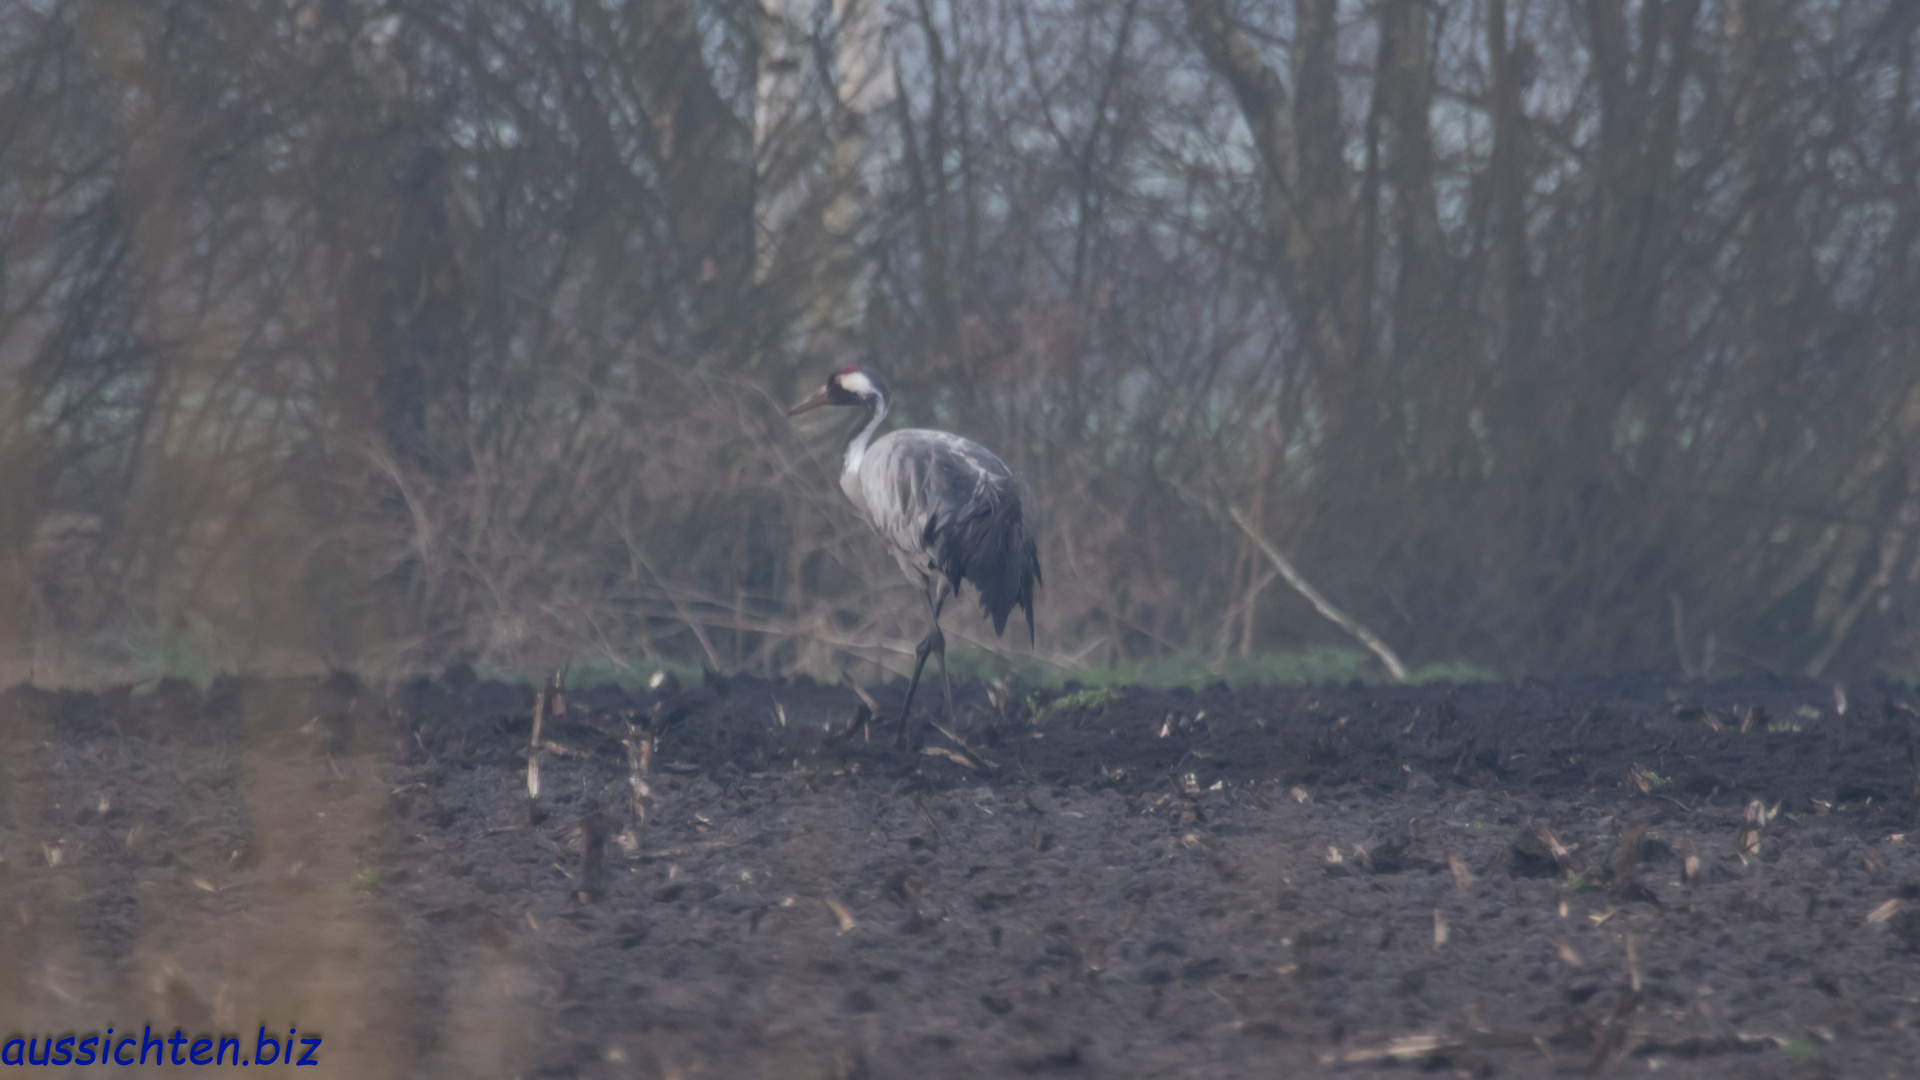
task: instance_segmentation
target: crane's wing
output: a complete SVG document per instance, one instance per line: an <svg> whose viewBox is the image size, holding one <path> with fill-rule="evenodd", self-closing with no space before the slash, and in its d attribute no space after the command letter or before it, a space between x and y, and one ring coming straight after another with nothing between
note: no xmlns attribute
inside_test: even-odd
<svg viewBox="0 0 1920 1080"><path fill-rule="evenodd" d="M962 580L973 582L985 611L1000 635L1014 607L1024 608L1033 638L1033 593L1041 578L1036 542L1025 524L1018 483L1001 460L976 442L944 433L909 429L891 433L873 444L860 468L865 508L877 532L915 565L947 578L956 594Z"/></svg>

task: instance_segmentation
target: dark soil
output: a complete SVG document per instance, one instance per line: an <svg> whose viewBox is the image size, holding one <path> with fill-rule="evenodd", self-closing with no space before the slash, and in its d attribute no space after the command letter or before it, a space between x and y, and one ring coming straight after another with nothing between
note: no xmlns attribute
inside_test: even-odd
<svg viewBox="0 0 1920 1080"><path fill-rule="evenodd" d="M929 730L926 753L895 750L888 730L860 725L853 690L739 678L666 693L575 692L543 727L538 801L526 793L534 691L452 677L379 695L341 677L84 694L16 688L0 701L0 1036L131 1028L240 1033L250 1054L260 1027L321 1035L325 1074L362 1077L1264 1077L1310 1075L1913 1077L1920 1063L1920 858L1915 857L1917 698L1895 687L1856 688L1843 711L1831 686L1793 680L1692 685L1626 680L1409 688L1134 690L1100 707L1042 709L968 686L953 736ZM899 684L873 691L883 715L899 702Z"/></svg>

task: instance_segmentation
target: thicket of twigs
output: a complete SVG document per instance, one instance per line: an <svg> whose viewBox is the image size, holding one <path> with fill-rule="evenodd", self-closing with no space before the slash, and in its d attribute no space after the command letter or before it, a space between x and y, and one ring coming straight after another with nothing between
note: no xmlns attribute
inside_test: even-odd
<svg viewBox="0 0 1920 1080"><path fill-rule="evenodd" d="M1920 6L1900 0L899 0L621 0L32 0L0 6L0 675L59 679L141 641L192 644L228 667L547 664L564 655L830 672L854 658L894 660L918 632L916 599L834 487L830 425L787 422L779 409L848 359L891 371L901 420L958 430L995 447L1031 485L1045 568L1039 652L1064 665L1283 649L1335 637L1225 515L1238 506L1325 594L1415 662L1464 659L1499 670L1913 671L1920 581L1920 108L1914 61ZM958 617L955 644L987 634Z"/></svg>

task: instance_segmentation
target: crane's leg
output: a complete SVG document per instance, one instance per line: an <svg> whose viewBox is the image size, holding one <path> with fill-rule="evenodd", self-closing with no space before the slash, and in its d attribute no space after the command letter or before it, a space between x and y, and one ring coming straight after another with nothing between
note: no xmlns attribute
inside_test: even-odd
<svg viewBox="0 0 1920 1080"><path fill-rule="evenodd" d="M944 636L939 625L941 610L949 593L947 583L943 578L937 585L929 588L929 600L932 617L932 624L929 631L916 648L916 663L898 725L896 741L902 746L918 742L918 731L914 731L914 738L909 740L907 723L915 693L929 655L938 654L947 703L949 722L953 715L951 695L947 680L944 653Z"/></svg>
<svg viewBox="0 0 1920 1080"><path fill-rule="evenodd" d="M944 635L938 631L936 612L935 637L935 649L939 664L945 701L947 722L951 728L955 721L955 712L945 660L945 650Z"/></svg>

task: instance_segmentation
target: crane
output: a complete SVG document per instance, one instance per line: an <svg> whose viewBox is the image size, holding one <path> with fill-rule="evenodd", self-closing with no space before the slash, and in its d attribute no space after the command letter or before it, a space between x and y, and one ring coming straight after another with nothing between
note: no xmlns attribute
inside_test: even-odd
<svg viewBox="0 0 1920 1080"><path fill-rule="evenodd" d="M1015 606L1025 610L1031 644L1034 639L1033 595L1042 578L1035 541L1024 519L1018 481L1001 459L980 444L956 435L931 430L902 429L874 438L888 411L890 396L884 380L855 363L835 369L822 389L787 410L790 417L827 405L860 407L864 413L846 443L840 478L842 490L885 543L909 580L921 588L931 615L931 627L916 649L915 664L898 724L897 741L907 742L907 719L928 655L938 656L949 721L954 716L940 617L945 600L958 595L962 581L972 582L998 637Z"/></svg>

